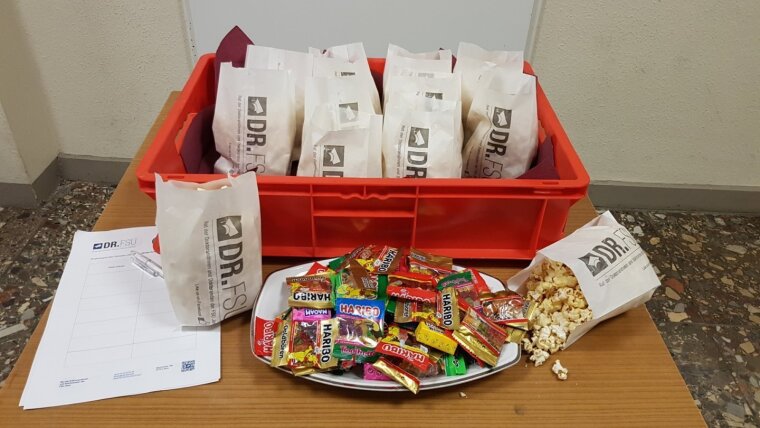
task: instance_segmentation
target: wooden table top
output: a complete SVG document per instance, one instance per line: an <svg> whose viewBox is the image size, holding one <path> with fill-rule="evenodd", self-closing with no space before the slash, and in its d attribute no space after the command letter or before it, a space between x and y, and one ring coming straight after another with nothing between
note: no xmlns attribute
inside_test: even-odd
<svg viewBox="0 0 760 428"><path fill-rule="evenodd" d="M599 325L570 348L556 355L569 370L569 379L563 382L556 379L547 363L540 367L525 364L525 358L515 366L492 376L463 385L413 394L369 392L341 389L310 382L270 368L252 357L249 345L249 314L236 317L222 324L222 381L207 385L53 408L23 411L18 404L48 316L47 311L0 392L0 425L7 421L14 425L79 425L87 423L122 425L219 425L269 423L276 425L338 425L350 420L349 425L427 424L500 426L522 424L581 426L653 425L658 426L704 426L704 421L645 307L640 307ZM155 202L139 191L134 173L138 163L177 96L172 93L93 230L105 230L154 224ZM526 263L483 261L457 261L461 264L480 269L504 281ZM591 202L586 198L572 208L566 229L569 233L596 215ZM264 275L304 260L264 258Z"/></svg>

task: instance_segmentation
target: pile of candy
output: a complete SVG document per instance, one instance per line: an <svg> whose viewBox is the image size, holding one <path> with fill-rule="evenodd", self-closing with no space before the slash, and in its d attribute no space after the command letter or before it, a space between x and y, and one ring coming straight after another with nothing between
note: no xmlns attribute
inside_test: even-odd
<svg viewBox="0 0 760 428"><path fill-rule="evenodd" d="M451 258L433 255L414 249L400 249L387 246L366 245L323 266L316 262L305 276L286 278L286 285L289 289L288 309L279 315L267 329L272 333L271 362L272 367L287 367L296 375L306 375L318 372L341 374L351 370L368 380L394 380L415 393L419 390L420 378L439 375L454 376L465 374L469 365L492 366L496 365L503 346L508 341L519 344L528 329L528 319L535 308L519 295L506 291L492 293L479 273L471 269L455 272Z"/></svg>

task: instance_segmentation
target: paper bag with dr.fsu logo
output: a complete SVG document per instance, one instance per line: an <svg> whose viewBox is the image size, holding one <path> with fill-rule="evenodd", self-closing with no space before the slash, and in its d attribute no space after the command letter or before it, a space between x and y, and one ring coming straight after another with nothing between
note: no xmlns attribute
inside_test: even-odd
<svg viewBox="0 0 760 428"><path fill-rule="evenodd" d="M518 75L523 72L523 51L488 51L472 43L460 42L457 54L457 60L453 71L461 75L463 115L466 119L469 112L473 97L479 84L488 84L487 79L492 69L497 68Z"/></svg>
<svg viewBox="0 0 760 428"><path fill-rule="evenodd" d="M644 251L626 228L619 224L609 210L561 240L538 251L530 265L507 281L508 289L526 295L525 283L534 268L549 259L565 264L573 273L593 315L592 319L581 324L570 333L563 347L566 348L597 324L642 304L649 300L660 282Z"/></svg>
<svg viewBox="0 0 760 428"><path fill-rule="evenodd" d="M382 136L382 149L384 165L384 177L397 178L405 177L416 178L460 178L462 169L462 159L461 155L462 143L461 107L460 101L451 101L401 93L388 104L385 111Z"/></svg>
<svg viewBox="0 0 760 428"><path fill-rule="evenodd" d="M182 326L207 326L216 324L228 318L251 309L262 285L260 207L255 173L251 173L201 184L176 181L164 181L156 173L156 223L161 241L161 261L165 280L176 317Z"/></svg>
<svg viewBox="0 0 760 428"><path fill-rule="evenodd" d="M382 178L382 162L381 141L383 117L372 113L358 110L356 102L347 104L324 104L317 107L312 115L308 126L304 127L303 147L298 168L298 175L305 176Z"/></svg>
<svg viewBox="0 0 760 428"><path fill-rule="evenodd" d="M224 62L221 66L214 117L212 125L216 149L221 156L215 165L215 172L225 174L231 171L238 173L254 170L261 175L286 175L289 168L296 130L295 113L295 91L292 76L286 71L238 68Z"/></svg>
<svg viewBox="0 0 760 428"><path fill-rule="evenodd" d="M309 48L309 53L314 56L313 62L313 77L343 77L352 78L362 82L363 89L367 91L372 100L372 104L374 109L374 113L378 114L382 113L377 87L376 86L370 70L367 57L362 43L353 43L345 45L334 46L324 50L313 48Z"/></svg>
<svg viewBox="0 0 760 428"><path fill-rule="evenodd" d="M531 75L517 74L494 68L487 79L488 84L481 86L476 93L466 120L463 156L463 178L486 178L503 179L519 177L528 170L536 154L538 145L538 127L535 77Z"/></svg>
<svg viewBox="0 0 760 428"><path fill-rule="evenodd" d="M303 121L303 113L304 91L306 80L312 75L313 63L313 56L304 52L291 51L258 45L248 45L245 60L245 68L254 69L280 70L289 72L293 80L295 97L295 106L296 136L295 143L297 148L300 147L300 134Z"/></svg>

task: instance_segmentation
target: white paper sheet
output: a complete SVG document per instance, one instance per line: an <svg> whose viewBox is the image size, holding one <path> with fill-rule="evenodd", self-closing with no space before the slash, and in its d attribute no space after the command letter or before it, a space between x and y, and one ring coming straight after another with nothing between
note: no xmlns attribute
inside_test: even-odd
<svg viewBox="0 0 760 428"><path fill-rule="evenodd" d="M155 226L100 232L77 232L72 247L41 342L36 354L20 403L25 409L49 407L162 390L180 388L218 381L220 377L220 326L211 328L181 327L175 317L163 279L151 277L132 264L130 254L134 250L153 258L158 257L152 250L151 241L157 232Z"/></svg>

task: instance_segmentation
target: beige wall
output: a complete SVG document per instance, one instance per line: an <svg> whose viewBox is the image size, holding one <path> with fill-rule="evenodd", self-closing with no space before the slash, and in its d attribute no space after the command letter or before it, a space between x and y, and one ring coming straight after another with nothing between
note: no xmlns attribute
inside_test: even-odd
<svg viewBox="0 0 760 428"><path fill-rule="evenodd" d="M753 0L722 2L682 0L621 2L580 0L546 0L538 30L533 63L542 85L594 180L707 185L760 185L760 2Z"/></svg>
<svg viewBox="0 0 760 428"><path fill-rule="evenodd" d="M9 127L5 113L0 104L0 183L16 183L27 184L29 181L20 156L16 148L16 145Z"/></svg>
<svg viewBox="0 0 760 428"><path fill-rule="evenodd" d="M0 102L3 108L8 130L13 134L10 141L15 143L15 150L22 160L26 175L24 182L28 184L34 181L56 157L59 151L55 128L52 122L50 100L41 85L42 81L39 65L34 56L34 49L29 43L23 23L19 18L15 2L0 1Z"/></svg>
<svg viewBox="0 0 760 428"><path fill-rule="evenodd" d="M185 22L180 1L111 1L56 0L52 1L15 1L17 16L39 71L42 89L49 102L52 128L56 135L60 152L66 154L124 158L132 158L170 91L181 88L191 69L189 49L186 39Z"/></svg>

